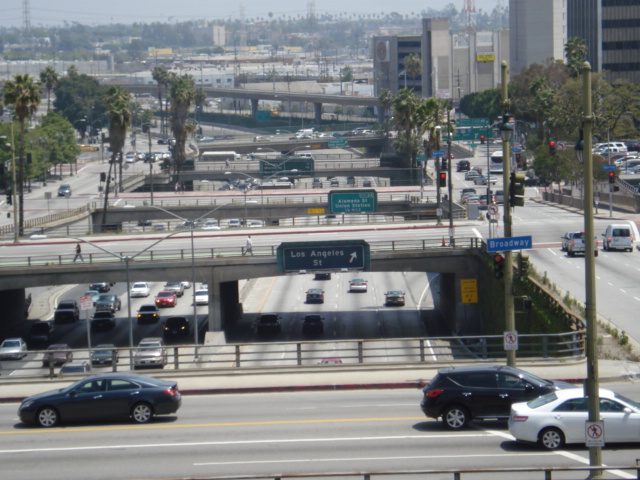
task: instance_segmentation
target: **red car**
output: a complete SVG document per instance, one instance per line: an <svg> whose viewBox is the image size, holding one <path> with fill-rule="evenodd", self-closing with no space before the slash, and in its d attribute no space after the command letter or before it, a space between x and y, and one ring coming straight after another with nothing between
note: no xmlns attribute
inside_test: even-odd
<svg viewBox="0 0 640 480"><path fill-rule="evenodd" d="M171 291L162 291L157 294L155 299L155 303L157 307L175 307L177 304L177 297L175 292Z"/></svg>

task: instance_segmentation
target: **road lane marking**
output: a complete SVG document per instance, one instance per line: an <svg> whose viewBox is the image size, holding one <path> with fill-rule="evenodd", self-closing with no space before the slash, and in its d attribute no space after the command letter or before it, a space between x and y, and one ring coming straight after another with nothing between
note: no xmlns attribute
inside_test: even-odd
<svg viewBox="0 0 640 480"><path fill-rule="evenodd" d="M467 438L471 437L475 438L488 437L493 436L483 432L454 435L449 434L425 435L388 436L376 437L356 437L334 438L303 438L227 441L223 440L219 441L174 443L135 445L137 444L119 445L104 445L69 447L54 447L5 450L0 450L0 454L30 453L37 452L58 452L81 451L136 449L189 447L200 446L218 446L247 445L303 443L326 443L349 442L375 441L406 440L438 440L442 438Z"/></svg>

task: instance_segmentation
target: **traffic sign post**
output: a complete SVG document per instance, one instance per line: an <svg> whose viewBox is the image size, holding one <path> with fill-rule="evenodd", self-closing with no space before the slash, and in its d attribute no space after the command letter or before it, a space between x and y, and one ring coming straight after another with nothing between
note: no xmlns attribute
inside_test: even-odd
<svg viewBox="0 0 640 480"><path fill-rule="evenodd" d="M373 213L377 211L377 191L372 189L348 190L330 191L328 195L328 203L331 214L348 213Z"/></svg>
<svg viewBox="0 0 640 480"><path fill-rule="evenodd" d="M342 241L296 242L284 242L277 249L277 258L278 270L282 272L288 272L306 270L316 271L321 270L340 270L344 269L355 270L365 270L370 268L370 248L368 242L361 240L348 240Z"/></svg>

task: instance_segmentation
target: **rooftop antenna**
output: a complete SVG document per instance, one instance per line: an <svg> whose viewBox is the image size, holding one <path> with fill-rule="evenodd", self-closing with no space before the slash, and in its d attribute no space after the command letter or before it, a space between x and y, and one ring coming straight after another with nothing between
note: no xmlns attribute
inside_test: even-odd
<svg viewBox="0 0 640 480"><path fill-rule="evenodd" d="M463 15L464 13L465 23L466 23L465 30L468 33L472 33L476 31L476 21L475 17L476 11L475 4L475 0L464 0Z"/></svg>

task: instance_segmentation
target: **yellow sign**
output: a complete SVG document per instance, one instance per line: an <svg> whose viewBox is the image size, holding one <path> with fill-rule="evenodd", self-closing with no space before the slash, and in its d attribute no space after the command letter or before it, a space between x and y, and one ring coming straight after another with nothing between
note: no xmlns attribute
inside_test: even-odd
<svg viewBox="0 0 640 480"><path fill-rule="evenodd" d="M476 60L479 62L493 62L496 58L496 54L494 53L476 53Z"/></svg>
<svg viewBox="0 0 640 480"><path fill-rule="evenodd" d="M461 303L465 304L474 303L478 303L477 279L460 279L461 297Z"/></svg>
<svg viewBox="0 0 640 480"><path fill-rule="evenodd" d="M308 210L308 214L323 214L325 213L325 209L323 208L311 208L309 209Z"/></svg>

